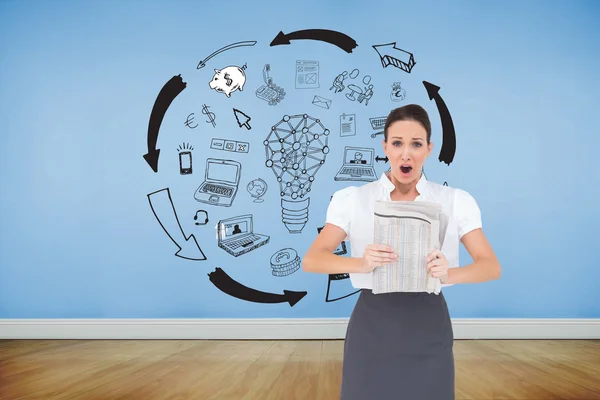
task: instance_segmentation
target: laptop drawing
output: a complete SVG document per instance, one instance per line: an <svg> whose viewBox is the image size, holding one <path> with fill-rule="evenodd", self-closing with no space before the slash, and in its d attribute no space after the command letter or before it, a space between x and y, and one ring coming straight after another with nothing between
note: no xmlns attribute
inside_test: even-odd
<svg viewBox="0 0 600 400"><path fill-rule="evenodd" d="M270 237L267 235L253 233L253 215L247 214L219 221L218 226L218 246L232 255L236 257L249 252L269 242Z"/></svg>
<svg viewBox="0 0 600 400"><path fill-rule="evenodd" d="M343 165L333 179L339 181L375 181L377 178L373 163L374 161L374 149L368 148L345 146Z"/></svg>
<svg viewBox="0 0 600 400"><path fill-rule="evenodd" d="M194 197L197 201L209 204L230 207L237 193L241 172L241 165L238 161L212 158L206 159L205 179L195 192Z"/></svg>

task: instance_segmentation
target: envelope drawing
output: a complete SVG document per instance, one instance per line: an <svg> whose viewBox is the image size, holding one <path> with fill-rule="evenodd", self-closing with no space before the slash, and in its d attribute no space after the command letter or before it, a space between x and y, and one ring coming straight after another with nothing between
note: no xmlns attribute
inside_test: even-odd
<svg viewBox="0 0 600 400"><path fill-rule="evenodd" d="M312 104L318 106L322 108L329 109L332 101L330 100L317 95L315 95L312 101Z"/></svg>
<svg viewBox="0 0 600 400"><path fill-rule="evenodd" d="M305 76L305 83L308 84L316 84L317 82L317 73L307 73Z"/></svg>

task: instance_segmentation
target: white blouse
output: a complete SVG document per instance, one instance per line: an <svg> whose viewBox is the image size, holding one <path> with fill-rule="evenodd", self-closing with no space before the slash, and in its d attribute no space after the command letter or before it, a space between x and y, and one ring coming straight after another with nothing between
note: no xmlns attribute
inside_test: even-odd
<svg viewBox="0 0 600 400"><path fill-rule="evenodd" d="M376 200L391 201L390 194L395 188L384 171L379 180L359 186L350 186L335 192L327 209L326 222L338 226L346 232L346 240L350 242L351 257L361 257L368 245L373 243L374 205ZM442 185L426 180L424 173L416 185L419 195L414 201L432 201L441 204L444 212L448 215L449 221L444 243L441 250L449 261L449 268L459 267L459 243L463 235L475 229L482 227L481 212L475 199L467 192L460 189ZM372 272L368 273L349 273L353 287L358 288L372 289ZM442 288L454 285L452 284L441 284Z"/></svg>

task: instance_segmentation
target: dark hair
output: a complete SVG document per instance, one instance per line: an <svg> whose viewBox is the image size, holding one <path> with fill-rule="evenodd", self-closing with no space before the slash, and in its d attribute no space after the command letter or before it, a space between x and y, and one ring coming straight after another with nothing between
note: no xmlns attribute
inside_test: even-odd
<svg viewBox="0 0 600 400"><path fill-rule="evenodd" d="M395 109L390 112L386 120L384 130L384 139L387 143L388 133L388 129L391 124L397 121L411 120L419 123L423 126L427 133L427 143L430 144L431 134L431 124L426 110L417 104L409 104Z"/></svg>

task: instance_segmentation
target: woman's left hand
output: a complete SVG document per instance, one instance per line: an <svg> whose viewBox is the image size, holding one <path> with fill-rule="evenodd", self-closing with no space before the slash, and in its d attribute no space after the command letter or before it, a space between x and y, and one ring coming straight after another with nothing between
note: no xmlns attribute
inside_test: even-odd
<svg viewBox="0 0 600 400"><path fill-rule="evenodd" d="M439 250L434 250L428 255L427 262L427 272L435 278L440 278L442 284L448 282L448 261L443 253Z"/></svg>

